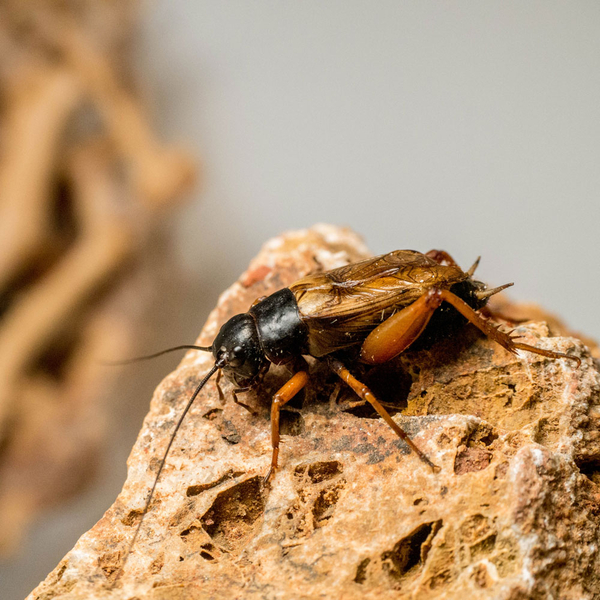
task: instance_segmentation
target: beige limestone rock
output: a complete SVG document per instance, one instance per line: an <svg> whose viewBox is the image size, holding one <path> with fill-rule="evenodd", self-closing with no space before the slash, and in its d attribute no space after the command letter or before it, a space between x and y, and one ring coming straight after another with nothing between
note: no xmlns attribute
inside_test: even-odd
<svg viewBox="0 0 600 600"><path fill-rule="evenodd" d="M280 469L268 487L262 481L270 462L269 395L286 378L285 368L272 369L263 394L247 394L241 399L252 408L252 414L228 398L220 399L214 380L206 386L178 435L141 532L121 578L114 581L175 422L199 378L211 365L210 355L190 353L156 390L151 409L129 460L128 480L113 506L30 596L30 600L107 598L124 599L242 598L247 599L328 598L428 599L439 598L524 600L537 598L600 599L600 383L597 365L579 339L551 337L544 322L526 322L518 327L526 342L581 356L582 364L527 354L514 357L467 326L460 335L424 350L409 352L365 376L382 400L396 405L395 418L443 471L435 475L402 444L385 424L364 407L350 408L353 395L339 385L322 362L312 362L312 383L302 400L285 409ZM315 269L326 269L367 256L367 250L353 232L320 225L310 230L286 234L267 243L245 274L221 296L198 341L208 345L224 319L247 309L255 298L270 293Z"/></svg>

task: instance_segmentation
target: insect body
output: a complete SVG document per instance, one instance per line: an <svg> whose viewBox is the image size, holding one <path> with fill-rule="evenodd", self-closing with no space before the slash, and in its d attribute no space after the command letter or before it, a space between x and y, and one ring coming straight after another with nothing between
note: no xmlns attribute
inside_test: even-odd
<svg viewBox="0 0 600 600"><path fill-rule="evenodd" d="M490 296L511 284L491 289L472 278L477 262L465 273L446 252L433 250L425 254L414 251L400 250L322 273L310 275L254 304L248 312L234 316L222 326L210 347L179 346L212 352L216 362L196 388L174 430L141 517L146 514L167 456L179 427L197 395L211 376L219 370L241 390L251 389L261 381L271 364L288 364L294 372L289 381L274 395L271 408L272 460L266 479L270 478L277 468L279 448L279 417L281 408L303 388L309 380L308 365L303 357L307 355L326 360L333 371L364 400L369 402L394 431L434 471L439 470L394 421L368 388L354 377L343 362L344 350L355 347L361 362L373 365L386 362L401 353L420 337L438 308L445 314L436 327L460 315L510 352L524 350L553 358L564 358L580 362L578 358L518 342L513 335L501 331L480 313ZM134 544L141 525L141 519L130 546Z"/></svg>

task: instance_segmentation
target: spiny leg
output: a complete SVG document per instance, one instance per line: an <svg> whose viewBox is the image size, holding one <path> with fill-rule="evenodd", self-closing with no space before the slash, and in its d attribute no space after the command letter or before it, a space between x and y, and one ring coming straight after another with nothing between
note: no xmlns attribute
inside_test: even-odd
<svg viewBox="0 0 600 600"><path fill-rule="evenodd" d="M450 304L474 325L480 329L486 336L495 341L507 350L514 354L518 349L523 350L551 358L565 358L576 362L578 367L581 365L581 360L577 357L554 351L547 350L530 345L525 343L515 342L516 337L499 330L496 325L484 318L459 297L447 290L440 290L440 295L442 299Z"/></svg>
<svg viewBox="0 0 600 600"><path fill-rule="evenodd" d="M271 428L272 450L272 459L270 468L264 480L265 484L268 482L277 467L280 437L279 426L281 408L294 397L297 393L303 389L308 381L308 373L305 371L298 371L295 375L282 386L274 396L271 407Z"/></svg>
<svg viewBox="0 0 600 600"><path fill-rule="evenodd" d="M417 455L420 459L430 466L434 472L439 472L440 468L432 462L414 443L403 429L395 423L389 414L376 398L366 385L356 379L341 362L337 359L330 357L328 362L332 370L348 385L355 391L359 397L369 402L377 412L393 430Z"/></svg>
<svg viewBox="0 0 600 600"><path fill-rule="evenodd" d="M551 358L565 358L575 361L579 366L581 362L579 358L559 352L547 350L515 341L516 337L499 330L495 324L474 310L463 300L448 290L433 288L419 298L414 302L389 318L371 332L362 345L360 355L361 361L371 364L380 364L392 359L410 346L419 336L425 328L433 313L440 305L444 301L449 303L474 325L480 329L485 335L499 344L513 354L519 349L545 356Z"/></svg>

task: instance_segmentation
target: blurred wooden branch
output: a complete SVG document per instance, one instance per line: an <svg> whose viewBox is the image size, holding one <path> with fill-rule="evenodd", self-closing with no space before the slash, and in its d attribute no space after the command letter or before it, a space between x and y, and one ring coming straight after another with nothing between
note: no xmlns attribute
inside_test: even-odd
<svg viewBox="0 0 600 600"><path fill-rule="evenodd" d="M129 45L134 21L134 2L54 2L10 0L0 7L0 476L0 553L14 550L28 522L39 509L82 487L90 473L89 458L95 454L99 443L104 410L97 402L100 378L99 355L126 342L127 318L111 309L111 300L126 281L124 275L143 250L145 242L162 224L164 212L172 208L195 181L195 162L187 152L161 143L155 136L141 104L129 85Z"/></svg>

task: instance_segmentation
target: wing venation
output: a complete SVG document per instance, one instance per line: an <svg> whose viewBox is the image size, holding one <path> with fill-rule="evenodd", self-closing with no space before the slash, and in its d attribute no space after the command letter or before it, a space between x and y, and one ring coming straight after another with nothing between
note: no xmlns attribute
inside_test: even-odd
<svg viewBox="0 0 600 600"><path fill-rule="evenodd" d="M466 274L458 267L441 265L423 254L409 250L400 250L325 272L310 275L289 286L295 295L300 313L309 328L309 351L314 356L320 356L361 342L371 330L398 310L412 303L429 288L436 286L446 288L466 278Z"/></svg>

